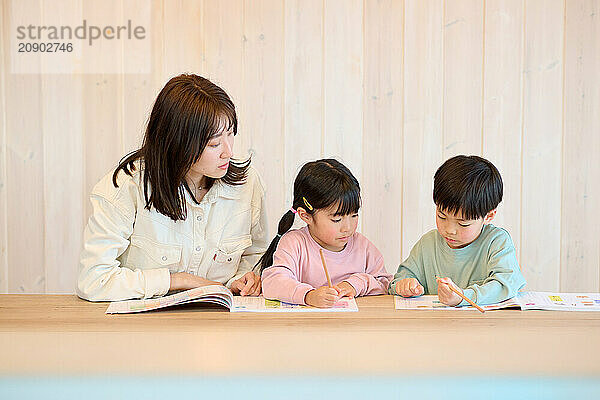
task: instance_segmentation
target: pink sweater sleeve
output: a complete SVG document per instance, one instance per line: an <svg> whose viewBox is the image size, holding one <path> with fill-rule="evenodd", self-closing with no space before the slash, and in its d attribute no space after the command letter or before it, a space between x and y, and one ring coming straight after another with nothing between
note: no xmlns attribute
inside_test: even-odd
<svg viewBox="0 0 600 400"><path fill-rule="evenodd" d="M392 279L392 275L387 272L385 268L383 256L375 246L369 243L365 268L365 272L355 273L344 280L354 287L358 296L387 294L389 283Z"/></svg>
<svg viewBox="0 0 600 400"><path fill-rule="evenodd" d="M299 251L298 246L294 246L294 240L284 236L281 240L274 254L273 261L273 266L266 268L262 273L262 284L263 294L265 298L279 300L289 303L305 305L305 296L310 290L314 289L311 285L304 283L300 283L299 278L301 273L299 265Z"/></svg>

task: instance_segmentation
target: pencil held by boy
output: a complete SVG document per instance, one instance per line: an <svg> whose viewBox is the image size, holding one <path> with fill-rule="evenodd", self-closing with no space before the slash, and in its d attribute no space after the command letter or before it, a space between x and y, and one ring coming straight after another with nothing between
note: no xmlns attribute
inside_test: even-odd
<svg viewBox="0 0 600 400"><path fill-rule="evenodd" d="M382 254L368 239L356 231L358 222L358 213L361 203L359 183L347 167L332 158L306 163L295 178L293 203L291 209L285 213L279 223L277 234L261 260L263 293L266 298L279 300L290 303L322 307L332 307L342 297L352 297L387 293L388 284L392 277L385 269ZM297 214L307 225L300 229L290 230Z"/></svg>
<svg viewBox="0 0 600 400"><path fill-rule="evenodd" d="M481 157L460 155L449 159L436 171L434 178L433 200L436 206L436 229L427 233L415 244L406 260L401 263L389 288L389 293L407 297L419 296L425 294L437 294L442 303L452 306L469 305L456 292L461 293L476 304L493 304L513 297L526 283L519 266L514 245L508 232L491 224L503 195L503 183L499 172L491 162Z"/></svg>

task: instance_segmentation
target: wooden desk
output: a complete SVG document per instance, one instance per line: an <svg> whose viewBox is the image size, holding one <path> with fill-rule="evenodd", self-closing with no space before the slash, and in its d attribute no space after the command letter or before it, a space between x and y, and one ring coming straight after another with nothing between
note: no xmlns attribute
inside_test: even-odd
<svg viewBox="0 0 600 400"><path fill-rule="evenodd" d="M476 311L395 311L391 295L358 299L359 313L235 314L213 309L191 307L128 315L105 315L106 303L90 303L69 295L0 295L0 373L56 373L60 374L113 373L136 374L260 374L278 372L284 374L351 374L369 375L444 374L577 375L600 376L600 313L501 310L481 314Z"/></svg>

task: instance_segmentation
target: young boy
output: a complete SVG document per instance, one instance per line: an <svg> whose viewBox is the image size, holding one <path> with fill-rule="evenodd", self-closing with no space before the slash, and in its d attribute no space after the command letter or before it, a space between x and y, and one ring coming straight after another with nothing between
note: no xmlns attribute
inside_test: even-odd
<svg viewBox="0 0 600 400"><path fill-rule="evenodd" d="M508 232L491 224L503 194L503 184L499 172L491 162L480 157L459 155L448 160L436 171L434 178L433 200L436 205L436 230L429 231L415 244L408 257L399 267L389 287L389 293L406 297L419 296L423 294L438 294L440 302L452 306L469 304L448 288L449 284L470 299L479 304L491 304L513 297L525 284L516 256L515 248Z"/></svg>

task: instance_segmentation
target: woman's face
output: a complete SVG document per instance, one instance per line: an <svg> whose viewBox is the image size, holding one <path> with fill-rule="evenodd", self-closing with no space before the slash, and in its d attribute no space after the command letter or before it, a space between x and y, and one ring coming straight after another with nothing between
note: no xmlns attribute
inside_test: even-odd
<svg viewBox="0 0 600 400"><path fill-rule="evenodd" d="M192 165L188 174L195 180L205 176L216 179L223 178L226 174L229 166L229 162L233 154L234 134L232 130L224 131L212 137L203 151L197 162Z"/></svg>

